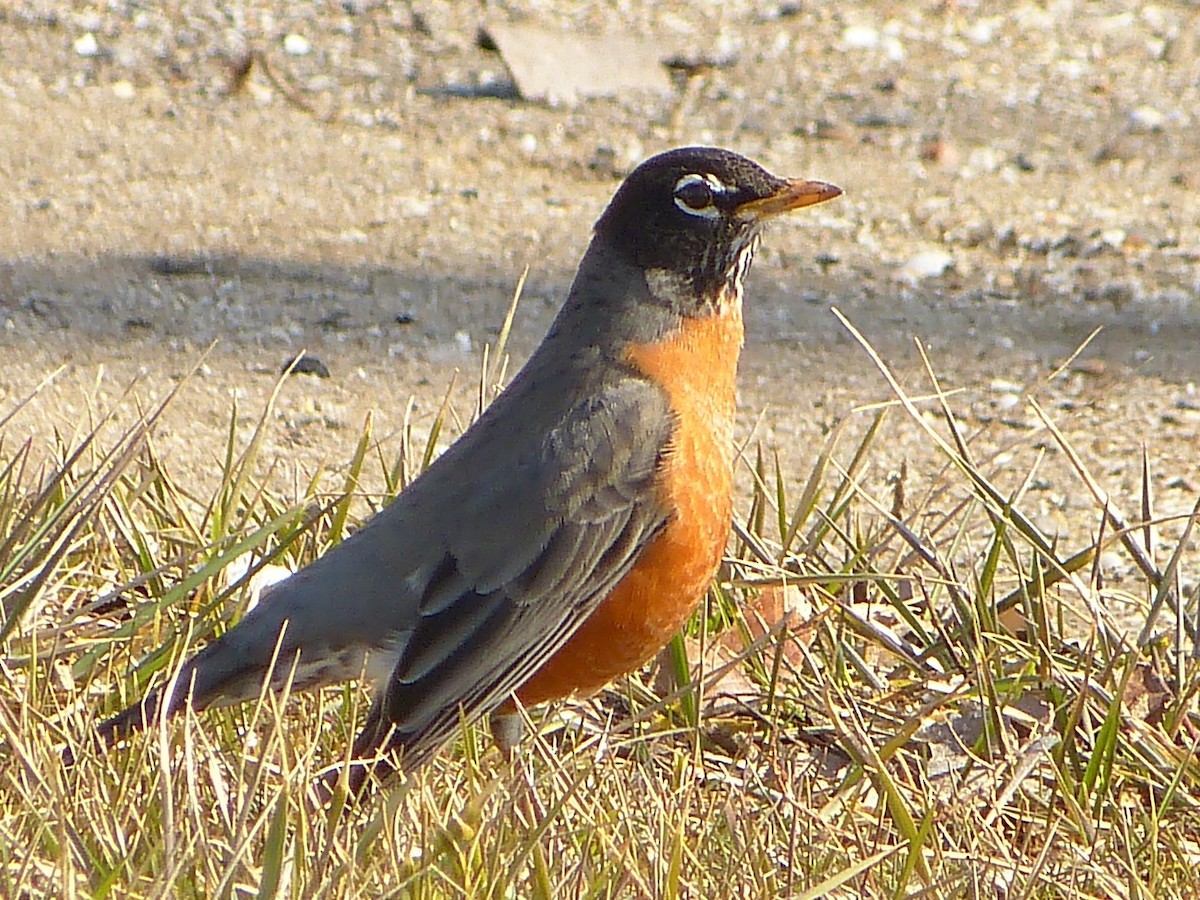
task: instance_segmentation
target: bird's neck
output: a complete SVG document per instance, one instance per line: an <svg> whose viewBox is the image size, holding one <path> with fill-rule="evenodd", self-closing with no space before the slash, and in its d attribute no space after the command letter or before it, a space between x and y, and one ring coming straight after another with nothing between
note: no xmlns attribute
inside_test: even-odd
<svg viewBox="0 0 1200 900"><path fill-rule="evenodd" d="M569 294L547 337L550 342L569 333L571 343L595 347L606 355L621 355L627 345L651 343L679 330L685 322L713 318L734 342L735 348L740 348L742 337L741 303L743 266L729 272L730 277L719 283L709 283L702 292L690 274L667 269L644 268L596 237L581 262Z"/></svg>

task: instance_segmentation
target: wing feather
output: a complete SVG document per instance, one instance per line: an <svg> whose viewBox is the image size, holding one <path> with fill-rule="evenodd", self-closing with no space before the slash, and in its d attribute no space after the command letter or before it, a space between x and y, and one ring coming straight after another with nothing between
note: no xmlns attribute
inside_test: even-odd
<svg viewBox="0 0 1200 900"><path fill-rule="evenodd" d="M472 718L496 706L547 661L563 644L629 570L670 517L656 486L657 469L670 440L673 424L665 396L646 381L628 375L592 395L546 437L537 456L492 482L493 489L473 500L467 494L458 521L468 526L463 535L445 534L448 552L422 596L420 620L398 661L382 700L382 716L411 761L421 760L450 737L462 714ZM514 534L509 521L528 527L525 534ZM499 518L480 517L500 510Z"/></svg>

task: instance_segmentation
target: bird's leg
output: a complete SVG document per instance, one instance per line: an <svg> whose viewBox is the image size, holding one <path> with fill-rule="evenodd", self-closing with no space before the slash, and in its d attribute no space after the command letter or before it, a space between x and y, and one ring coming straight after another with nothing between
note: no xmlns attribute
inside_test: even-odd
<svg viewBox="0 0 1200 900"><path fill-rule="evenodd" d="M525 734L525 726L521 712L513 702L507 702L490 713L489 720L490 729L494 742L501 753L511 764L514 760Z"/></svg>

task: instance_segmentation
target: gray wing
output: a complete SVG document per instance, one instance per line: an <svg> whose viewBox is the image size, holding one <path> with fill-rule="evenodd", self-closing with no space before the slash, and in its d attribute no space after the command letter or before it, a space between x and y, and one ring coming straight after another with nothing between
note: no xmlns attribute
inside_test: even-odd
<svg viewBox="0 0 1200 900"><path fill-rule="evenodd" d="M392 729L391 744L404 748L406 765L418 762L450 738L462 715L473 718L504 700L558 650L632 566L643 549L670 518L656 487L656 470L670 438L673 420L664 394L645 380L627 377L614 382L575 410L542 441L539 454L476 484L460 496L462 504L445 536L446 553L430 563L419 607L419 617L378 704L376 728Z"/></svg>

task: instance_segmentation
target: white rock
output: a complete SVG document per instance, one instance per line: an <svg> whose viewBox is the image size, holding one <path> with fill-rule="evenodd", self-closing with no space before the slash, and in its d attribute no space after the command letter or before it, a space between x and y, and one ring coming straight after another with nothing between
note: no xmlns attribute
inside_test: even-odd
<svg viewBox="0 0 1200 900"><path fill-rule="evenodd" d="M267 564L250 577L248 586L250 595L247 611L256 607L261 597L272 586L288 578L293 572L284 566L276 564ZM246 553L230 562L221 572L221 579L225 585L229 586L246 577L252 567L257 561L251 553Z"/></svg>
<svg viewBox="0 0 1200 900"><path fill-rule="evenodd" d="M941 276L954 265L954 258L947 252L940 249L929 249L917 253L908 260L901 269L902 274L907 278L914 281Z"/></svg>
<svg viewBox="0 0 1200 900"><path fill-rule="evenodd" d="M401 217L418 218L422 218L427 216L431 213L432 207L431 201L426 198L410 197L403 197L397 199L395 203L397 209Z"/></svg>
<svg viewBox="0 0 1200 900"><path fill-rule="evenodd" d="M1057 75L1071 81L1078 81L1088 74L1091 68L1085 60L1079 59L1063 59L1054 61L1053 72Z"/></svg>
<svg viewBox="0 0 1200 900"><path fill-rule="evenodd" d="M967 178L983 174L990 174L996 172L1004 162L1000 153L992 146L976 146L970 153L963 173Z"/></svg>
<svg viewBox="0 0 1200 900"><path fill-rule="evenodd" d="M966 29L966 35L973 41L980 44L988 44L992 41L997 23L997 19L993 18L985 18L973 21L970 26Z"/></svg>
<svg viewBox="0 0 1200 900"><path fill-rule="evenodd" d="M113 94L118 98L124 100L132 100L136 95L136 90L132 82L123 79L113 83L112 88Z"/></svg>
<svg viewBox="0 0 1200 900"><path fill-rule="evenodd" d="M1103 572L1111 577L1120 573L1126 568L1127 564L1125 558L1119 553L1115 551L1104 551L1100 557L1100 567Z"/></svg>
<svg viewBox="0 0 1200 900"><path fill-rule="evenodd" d="M1147 105L1142 105L1131 111L1128 118L1130 130L1136 133L1150 133L1163 130L1167 117L1160 110Z"/></svg>
<svg viewBox="0 0 1200 900"><path fill-rule="evenodd" d="M75 53L82 57L95 57L101 52L95 35L91 32L87 32L76 40L73 45Z"/></svg>
<svg viewBox="0 0 1200 900"><path fill-rule="evenodd" d="M1116 227L1104 230L1101 234L1101 242L1113 249L1118 250L1122 249L1127 237L1127 232L1123 229Z"/></svg>
<svg viewBox="0 0 1200 900"><path fill-rule="evenodd" d="M880 41L880 32L870 25L853 25L848 27L843 31L842 40L845 46L852 49L871 49L877 47Z"/></svg>
<svg viewBox="0 0 1200 900"><path fill-rule="evenodd" d="M288 54L294 56L303 56L309 54L312 48L309 40L301 35L294 34L289 34L284 38L283 45L284 51Z"/></svg>

